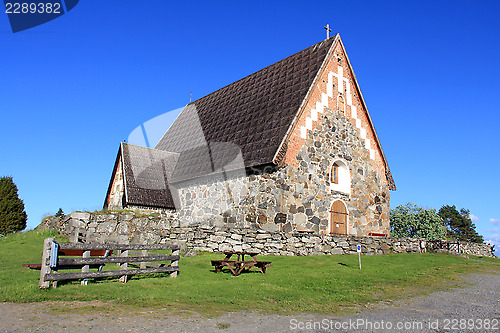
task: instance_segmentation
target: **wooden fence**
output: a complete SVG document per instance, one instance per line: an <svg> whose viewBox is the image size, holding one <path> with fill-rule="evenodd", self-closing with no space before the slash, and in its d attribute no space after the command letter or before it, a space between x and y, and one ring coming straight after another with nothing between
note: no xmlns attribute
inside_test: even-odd
<svg viewBox="0 0 500 333"><path fill-rule="evenodd" d="M170 273L170 277L176 277L179 271L178 262L180 258L178 245L161 244L145 245L74 243L56 243L52 237L44 240L41 272L39 284L40 288L49 288L51 281L53 288L57 287L57 281L82 279L82 284L86 285L89 278L120 277L120 281L125 283L128 276L153 273ZM118 264L121 269L103 271L104 264ZM172 250L171 254L146 253L149 250ZM69 273L58 273L58 270L67 270L80 268L81 272ZM145 268L155 261L161 262L170 261L169 265L162 263L153 267ZM139 269L128 269L128 264L139 263ZM129 256L132 250L139 250L140 256ZM98 271L89 271L95 267Z"/></svg>

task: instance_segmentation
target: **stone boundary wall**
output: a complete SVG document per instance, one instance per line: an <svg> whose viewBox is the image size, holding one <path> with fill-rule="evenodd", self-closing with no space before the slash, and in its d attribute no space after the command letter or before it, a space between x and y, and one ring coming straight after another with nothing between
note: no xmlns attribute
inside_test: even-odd
<svg viewBox="0 0 500 333"><path fill-rule="evenodd" d="M261 229L237 228L230 228L222 226L195 225L187 227L181 227L176 215L167 213L160 217L154 214L147 215L127 211L123 212L98 213L75 212L63 217L52 217L44 219L38 228L54 228L74 242L116 243L131 244L177 243L186 251L190 249L213 252L226 251L245 251L256 252L262 255L310 255L355 254L357 245L361 244L363 253L369 255L392 253L412 253L425 252L428 247L433 250L444 249L450 252L482 256L493 257L491 247L486 244L465 243L461 241L460 246L453 246L458 242L436 241L428 242L424 239L414 238L397 238L357 237L353 236L341 237L304 232L287 233L266 231Z"/></svg>
<svg viewBox="0 0 500 333"><path fill-rule="evenodd" d="M492 246L484 243L471 243L462 241L444 240L435 240L433 241L427 241L427 249L437 251L445 251L456 254L474 255L479 256L494 257L492 249Z"/></svg>

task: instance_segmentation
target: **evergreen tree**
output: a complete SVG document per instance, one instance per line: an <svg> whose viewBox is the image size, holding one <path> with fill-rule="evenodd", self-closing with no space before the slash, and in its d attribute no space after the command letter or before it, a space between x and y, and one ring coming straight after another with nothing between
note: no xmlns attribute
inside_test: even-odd
<svg viewBox="0 0 500 333"><path fill-rule="evenodd" d="M407 203L406 205L401 205L390 211L390 230L391 237L412 237L425 238L430 240L437 239L443 239L446 235L446 228L441 217L436 213L435 209L425 209L417 206L411 203Z"/></svg>
<svg viewBox="0 0 500 333"><path fill-rule="evenodd" d="M483 237L476 232L475 226L471 219L469 210L462 208L459 212L453 204L453 206L445 205L440 209L438 214L442 217L448 230L448 235L453 238L458 240L472 242L481 243L485 242L484 241Z"/></svg>
<svg viewBox="0 0 500 333"><path fill-rule="evenodd" d="M0 177L0 234L6 234L22 230L26 228L27 215L25 209L23 201L19 198L17 186L14 183L12 177Z"/></svg>
<svg viewBox="0 0 500 333"><path fill-rule="evenodd" d="M63 212L62 208L59 208L58 212L55 214L55 217L61 217L65 216L64 212Z"/></svg>

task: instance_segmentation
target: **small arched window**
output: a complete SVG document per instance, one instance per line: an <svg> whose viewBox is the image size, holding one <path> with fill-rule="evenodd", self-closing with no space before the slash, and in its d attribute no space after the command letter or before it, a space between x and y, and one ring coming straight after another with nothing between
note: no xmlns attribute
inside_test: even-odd
<svg viewBox="0 0 500 333"><path fill-rule="evenodd" d="M330 181L335 184L338 184L339 182L339 166L337 162L334 162L332 166L331 177Z"/></svg>
<svg viewBox="0 0 500 333"><path fill-rule="evenodd" d="M336 159L332 164L329 170L329 176L328 178L330 182L330 190L344 193L350 195L351 191L351 177L349 168L344 160Z"/></svg>
<svg viewBox="0 0 500 333"><path fill-rule="evenodd" d="M346 114L345 113L345 111L344 98L342 96L338 96L338 112L342 115Z"/></svg>

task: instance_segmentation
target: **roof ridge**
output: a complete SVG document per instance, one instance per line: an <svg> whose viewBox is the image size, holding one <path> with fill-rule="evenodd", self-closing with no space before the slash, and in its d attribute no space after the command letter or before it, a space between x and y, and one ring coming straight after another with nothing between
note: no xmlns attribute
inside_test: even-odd
<svg viewBox="0 0 500 333"><path fill-rule="evenodd" d="M265 70L272 66L273 66L281 62L283 62L290 58L295 56L300 53L304 52L314 47L320 46L320 44L321 44L335 38L336 36L336 35L321 41L308 47L297 52L287 57L273 63L257 71L247 75L220 88L208 94L203 96L192 102L186 105L191 105L200 100L214 94L223 89L228 87L249 77Z"/></svg>

